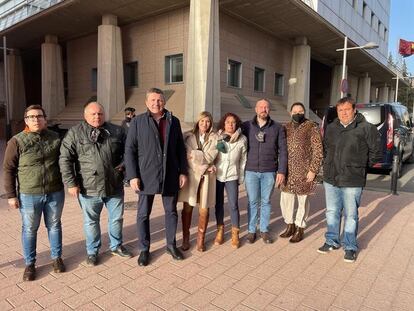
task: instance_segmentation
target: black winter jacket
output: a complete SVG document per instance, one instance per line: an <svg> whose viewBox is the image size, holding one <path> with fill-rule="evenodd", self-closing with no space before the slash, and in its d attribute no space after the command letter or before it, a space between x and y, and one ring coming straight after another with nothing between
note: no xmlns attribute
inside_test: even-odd
<svg viewBox="0 0 414 311"><path fill-rule="evenodd" d="M182 132L179 120L168 111L164 109L166 116L166 135L163 150L160 143L159 132L156 124L149 111L137 116L131 121L126 142L125 155L126 175L127 181L136 178L140 178L140 194L161 194L169 196L177 195L179 188L179 174L187 175L187 162L186 151L183 140Z"/></svg>
<svg viewBox="0 0 414 311"><path fill-rule="evenodd" d="M100 134L97 142L95 144L90 138L93 127L83 120L81 123L71 128L67 133L62 142L60 153L61 153L59 163L62 175L63 182L69 187L78 186L83 195L106 197L123 194L123 180L124 176L122 167L124 151L125 133L122 127L106 122L103 125L100 129Z"/></svg>
<svg viewBox="0 0 414 311"><path fill-rule="evenodd" d="M252 120L244 122L242 127L243 133L248 139L248 146L247 161L245 170L257 172L275 172L283 174L286 174L287 170L287 147L285 131L283 126L269 118L267 123L260 129L256 119L256 115ZM256 136L260 131L264 131L264 142L259 142L256 138Z"/></svg>
<svg viewBox="0 0 414 311"><path fill-rule="evenodd" d="M357 113L354 121L346 127L341 124L338 118L328 125L325 134L323 142L324 146L323 180L328 183L338 187L364 187L366 182L366 170L368 166L378 162L382 159L382 151L380 134L375 126L367 122L362 114Z"/></svg>

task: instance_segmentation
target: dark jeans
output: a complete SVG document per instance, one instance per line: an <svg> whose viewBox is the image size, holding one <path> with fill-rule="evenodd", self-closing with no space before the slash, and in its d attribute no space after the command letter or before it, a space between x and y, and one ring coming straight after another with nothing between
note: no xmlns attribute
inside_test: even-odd
<svg viewBox="0 0 414 311"><path fill-rule="evenodd" d="M217 225L224 225L224 189L226 189L227 196L228 200L228 207L230 211L230 215L232 226L239 228L240 224L240 218L238 202L238 180L229 181L225 182L221 182L217 180L216 183L216 203L215 210Z"/></svg>
<svg viewBox="0 0 414 311"><path fill-rule="evenodd" d="M149 251L150 247L150 216L154 199L154 195L139 194L137 217L138 245L138 249L141 251ZM165 213L165 232L166 236L167 246L168 247L176 246L176 241L177 219L178 219L177 212L177 195L173 196L162 196L163 205Z"/></svg>

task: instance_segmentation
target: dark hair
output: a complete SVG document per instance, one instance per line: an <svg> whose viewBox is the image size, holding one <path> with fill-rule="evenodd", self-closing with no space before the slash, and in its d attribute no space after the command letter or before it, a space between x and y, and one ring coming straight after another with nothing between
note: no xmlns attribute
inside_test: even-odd
<svg viewBox="0 0 414 311"><path fill-rule="evenodd" d="M306 110L303 104L304 103L299 102L296 102L292 104L290 108L291 113L294 106L301 106L305 112Z"/></svg>
<svg viewBox="0 0 414 311"><path fill-rule="evenodd" d="M218 128L224 131L225 122L228 117L233 117L236 121L236 130L241 127L242 123L241 119L235 114L230 112L228 112L220 119L219 123Z"/></svg>
<svg viewBox="0 0 414 311"><path fill-rule="evenodd" d="M97 103L97 97L98 96L94 95L90 97L85 104L83 108L85 109L89 104L93 103Z"/></svg>
<svg viewBox="0 0 414 311"><path fill-rule="evenodd" d="M344 97L339 100L338 101L336 105L336 107L343 104L347 103L351 104L353 109L355 109L355 106L356 104L354 99L350 97Z"/></svg>
<svg viewBox="0 0 414 311"><path fill-rule="evenodd" d="M153 93L162 95L162 96L165 102L165 97L164 93L161 89L153 87L153 88L148 89L146 92L145 98L146 100L148 99L148 95Z"/></svg>
<svg viewBox="0 0 414 311"><path fill-rule="evenodd" d="M124 110L125 114L127 112L135 112L135 108L130 107L126 107Z"/></svg>
<svg viewBox="0 0 414 311"><path fill-rule="evenodd" d="M31 105L27 107L24 112L24 118L26 118L27 114L28 111L33 110L41 110L43 114L43 115L46 119L46 114L43 108L41 107L43 106L37 105Z"/></svg>

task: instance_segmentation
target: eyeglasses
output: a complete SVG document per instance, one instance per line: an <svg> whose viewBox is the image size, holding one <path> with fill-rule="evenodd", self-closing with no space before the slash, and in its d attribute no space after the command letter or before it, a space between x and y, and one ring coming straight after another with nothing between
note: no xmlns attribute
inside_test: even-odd
<svg viewBox="0 0 414 311"><path fill-rule="evenodd" d="M28 115L24 118L32 121L34 120L37 119L43 119L44 117L44 115Z"/></svg>

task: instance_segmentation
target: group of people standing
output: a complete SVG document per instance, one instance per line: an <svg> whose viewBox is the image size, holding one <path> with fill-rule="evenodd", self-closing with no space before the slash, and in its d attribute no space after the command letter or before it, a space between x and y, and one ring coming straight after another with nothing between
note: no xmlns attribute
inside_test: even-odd
<svg viewBox="0 0 414 311"><path fill-rule="evenodd" d="M101 244L100 215L104 205L108 211L108 224L109 246L112 254L127 258L133 256L123 245L122 233L124 204L124 181L128 181L130 186L138 195L137 223L139 256L137 265L146 266L150 261L150 216L155 194L161 194L165 217L166 251L177 261L185 258L177 247L176 236L178 218L177 203L184 202L181 216L183 236L181 249L186 252L190 247L190 231L193 209L198 205L197 251L204 251L210 207L215 209L217 229L214 245L224 243L224 191L226 191L231 224L231 247L240 247L240 214L238 202L239 186L245 184L248 200L248 216L247 243L255 243L258 226L261 240L266 243L274 242L269 230L271 215L271 197L275 187L281 190L280 204L286 228L280 236L295 244L303 239L309 211L309 196L315 190L316 180L325 152L324 179L326 194L328 230L325 243L318 251L324 254L343 245L347 261L355 261L359 201L365 181L365 168L380 159L379 134L355 109L355 104L351 98L342 99L337 105L339 120L328 126L324 140L324 149L317 124L305 118L305 106L301 103L293 103L290 112L292 120L284 126L270 118L270 102L264 98L256 102L254 118L243 123L235 113L226 113L218 123L218 131L214 131L212 114L202 111L192 129L182 135L180 121L165 108L164 93L155 87L146 92L146 112L128 120L128 135L123 127L105 122L105 110L94 98L84 106L84 121L70 129L62 141L55 133L47 129L46 115L42 107L37 105L29 106L24 115L26 127L8 142L3 165L6 193L10 207L19 209L22 217L22 243L26 267L23 276L27 282L36 278L36 239L42 213L48 231L54 273L65 272L62 256L62 233L61 218L64 201L64 184L70 195L77 199L82 210L87 257L86 264L92 266L98 264ZM345 218L343 240L340 239L340 221L343 209ZM298 210L294 211L296 196L298 201Z"/></svg>

